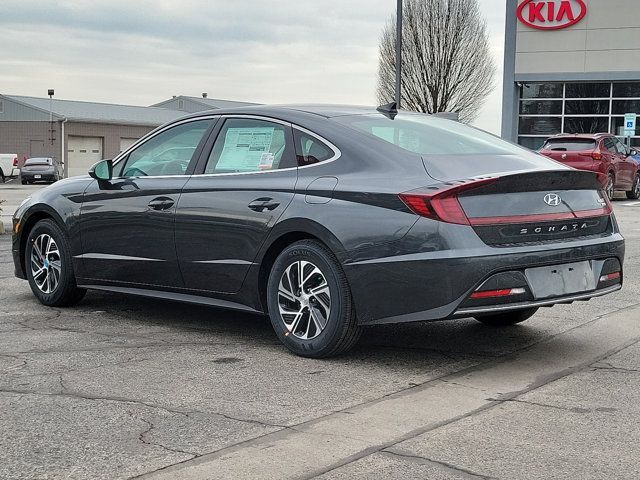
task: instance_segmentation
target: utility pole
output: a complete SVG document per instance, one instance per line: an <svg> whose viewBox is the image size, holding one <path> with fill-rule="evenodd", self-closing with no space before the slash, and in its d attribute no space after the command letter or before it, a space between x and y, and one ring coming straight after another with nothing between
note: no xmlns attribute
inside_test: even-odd
<svg viewBox="0 0 640 480"><path fill-rule="evenodd" d="M399 111L401 107L401 84L402 62L402 34L403 12L403 0L397 0L396 36L396 73L395 96L396 107Z"/></svg>

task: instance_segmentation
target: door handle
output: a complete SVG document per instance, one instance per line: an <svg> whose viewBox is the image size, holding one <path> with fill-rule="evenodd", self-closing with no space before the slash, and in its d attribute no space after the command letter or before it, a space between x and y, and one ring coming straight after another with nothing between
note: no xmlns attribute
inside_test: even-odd
<svg viewBox="0 0 640 480"><path fill-rule="evenodd" d="M271 211L278 207L280 203L273 200L275 199L265 197L266 198L259 198L253 201L248 204L248 208L258 212L263 212L265 209Z"/></svg>
<svg viewBox="0 0 640 480"><path fill-rule="evenodd" d="M168 210L175 204L174 200L168 197L159 197L150 201L148 204L149 209L160 211Z"/></svg>

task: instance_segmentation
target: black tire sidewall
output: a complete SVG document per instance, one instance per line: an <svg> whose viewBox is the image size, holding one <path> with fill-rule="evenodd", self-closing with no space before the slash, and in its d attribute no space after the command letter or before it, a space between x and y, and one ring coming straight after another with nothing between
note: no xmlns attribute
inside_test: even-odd
<svg viewBox="0 0 640 480"><path fill-rule="evenodd" d="M321 356L334 348L341 338L344 324L352 313L350 293L347 288L342 288L344 275L337 261L322 247L311 242L301 242L288 247L279 255L270 272L267 289L267 299L269 315L273 327L281 342L294 353L305 356ZM331 297L331 309L327 325L323 331L315 338L308 340L301 339L293 335L287 328L279 313L278 296L278 290L280 278L288 266L299 260L309 261L317 266L324 275L328 285Z"/></svg>
<svg viewBox="0 0 640 480"><path fill-rule="evenodd" d="M76 289L75 279L72 266L72 259L70 254L69 243L61 228L53 220L40 220L29 233L27 240L25 251L25 267L27 278L33 293L42 304L50 306L55 306L62 302L67 295L70 289ZM51 236L56 243L59 251L62 265L61 270L61 274L57 288L51 293L47 294L41 291L37 286L33 278L31 269L30 260L34 242L36 238L43 234L47 234Z"/></svg>

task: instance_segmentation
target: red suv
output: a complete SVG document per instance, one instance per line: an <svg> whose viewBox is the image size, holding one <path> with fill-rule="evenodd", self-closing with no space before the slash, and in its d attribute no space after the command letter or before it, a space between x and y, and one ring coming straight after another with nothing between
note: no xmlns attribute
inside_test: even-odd
<svg viewBox="0 0 640 480"><path fill-rule="evenodd" d="M562 163L577 169L594 171L608 176L606 192L611 199L615 190L624 190L629 199L640 199L640 166L632 157L636 152L627 147L614 135L603 133L599 134L563 134L554 136L548 139L538 152Z"/></svg>

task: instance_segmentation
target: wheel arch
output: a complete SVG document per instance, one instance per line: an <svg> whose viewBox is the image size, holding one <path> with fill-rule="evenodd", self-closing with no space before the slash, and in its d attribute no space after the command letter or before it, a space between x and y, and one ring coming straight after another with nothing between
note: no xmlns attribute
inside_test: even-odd
<svg viewBox="0 0 640 480"><path fill-rule="evenodd" d="M259 268L257 278L257 288L259 304L264 312L267 312L267 284L270 271L278 256L286 247L300 240L315 240L321 243L334 254L340 263L345 255L345 249L339 240L325 227L314 221L306 219L291 219L282 222L276 226L262 248L258 258Z"/></svg>
<svg viewBox="0 0 640 480"><path fill-rule="evenodd" d="M53 220L63 231L65 230L64 223L59 215L54 209L47 205L43 204L38 204L31 207L23 217L21 222L20 233L19 252L21 265L24 272L26 272L26 259L25 261L26 244L29 234L33 228L39 221L47 219Z"/></svg>

